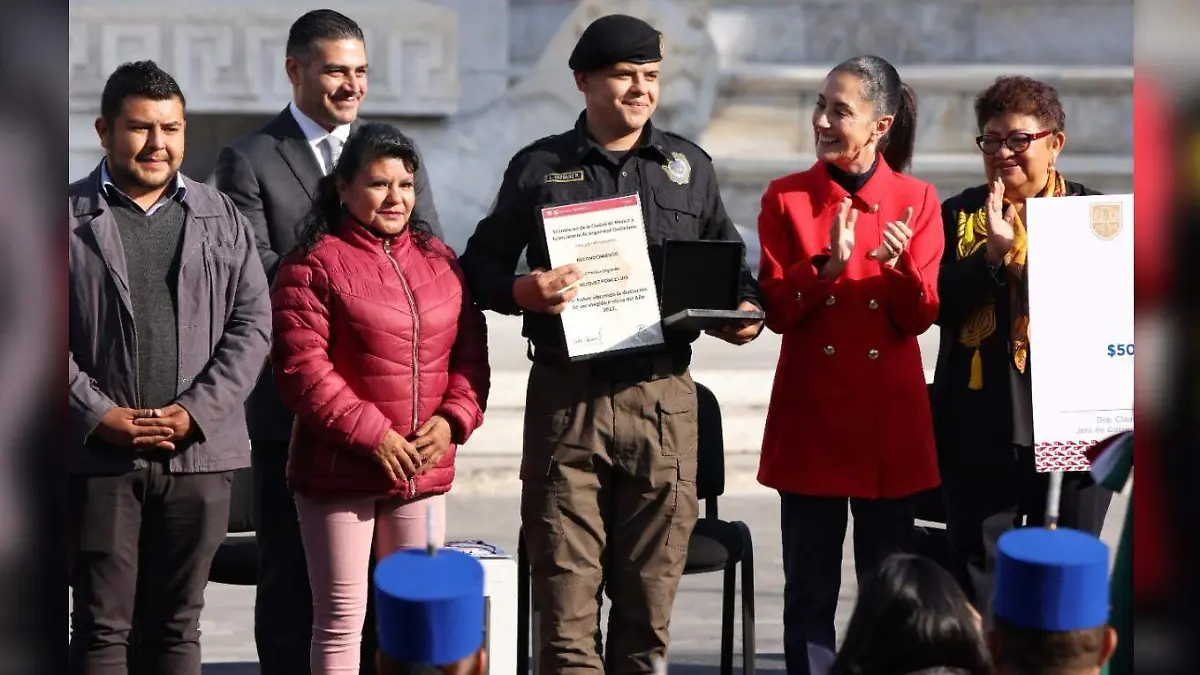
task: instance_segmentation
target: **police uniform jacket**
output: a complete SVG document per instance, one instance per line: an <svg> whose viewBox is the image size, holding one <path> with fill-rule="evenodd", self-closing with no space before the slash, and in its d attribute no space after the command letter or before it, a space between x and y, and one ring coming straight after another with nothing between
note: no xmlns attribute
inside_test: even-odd
<svg viewBox="0 0 1200 675"><path fill-rule="evenodd" d="M517 153L509 163L492 212L479 223L460 259L471 293L481 308L511 315L525 314L513 299L512 290L521 253L526 250L527 267L551 269L539 210L545 207L640 192L650 257L659 284L663 241L669 239L742 241L723 205L710 157L698 146L680 136L660 130L648 122L638 144L626 154L608 151L589 137L583 113L572 130L538 140ZM530 313L524 315L523 335L531 341L535 354L565 354L561 321L557 315ZM700 334L693 331L667 331L666 348L685 357L690 356L690 345ZM762 305L755 279L743 260L739 298Z"/></svg>
<svg viewBox="0 0 1200 675"><path fill-rule="evenodd" d="M821 281L817 271L830 252L830 229L847 191L835 181L825 163L771 182L762 198L758 229L762 248L760 279L766 303L766 326L784 336L765 429L758 481L763 485L786 492L814 496L898 499L939 485L929 402L917 338L931 326L938 312L937 280L944 237L935 187L892 170L881 157L873 174L853 196L853 208L858 211L854 253L840 277ZM879 246L886 223L901 219L907 207L915 209L909 225L915 234L892 268L867 255Z"/></svg>

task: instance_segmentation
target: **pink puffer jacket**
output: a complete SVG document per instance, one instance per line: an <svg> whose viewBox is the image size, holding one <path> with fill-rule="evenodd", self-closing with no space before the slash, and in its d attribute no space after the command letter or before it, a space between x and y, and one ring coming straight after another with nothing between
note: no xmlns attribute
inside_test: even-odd
<svg viewBox="0 0 1200 675"><path fill-rule="evenodd" d="M333 234L324 236L311 250L294 253L280 266L272 290L274 344L272 348L273 372L284 401L297 416L288 462L288 479L295 491L314 499L372 494L407 498L447 492L453 480L456 445L464 443L482 422L490 381L485 318L470 300L453 252L432 236L422 248L409 232L384 238L348 217ZM435 467L410 480L392 481L371 455L389 428L411 440L414 431L436 413L451 422L453 447Z"/></svg>

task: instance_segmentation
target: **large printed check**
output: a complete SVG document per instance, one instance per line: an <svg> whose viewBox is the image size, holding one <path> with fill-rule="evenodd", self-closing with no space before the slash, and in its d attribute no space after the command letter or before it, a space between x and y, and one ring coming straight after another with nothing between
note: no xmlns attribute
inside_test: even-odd
<svg viewBox="0 0 1200 675"><path fill-rule="evenodd" d="M1086 470L1089 465L1082 452L1097 442L1133 426L1134 374L1134 249L1133 194L1031 199L1027 203L1029 267L1028 276L1035 455L1038 472Z"/></svg>

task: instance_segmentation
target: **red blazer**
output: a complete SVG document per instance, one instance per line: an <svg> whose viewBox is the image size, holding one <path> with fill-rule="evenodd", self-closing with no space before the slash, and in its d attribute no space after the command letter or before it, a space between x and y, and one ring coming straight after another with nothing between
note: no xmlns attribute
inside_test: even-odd
<svg viewBox="0 0 1200 675"><path fill-rule="evenodd" d="M857 212L855 251L841 277L819 281L817 267L830 250L830 229L846 191L834 182L824 164L773 181L763 195L758 227L761 246L760 283L764 295L767 327L784 336L766 422L758 481L769 488L810 496L894 498L910 495L939 485L929 400L917 338L931 326L938 312L937 278L944 242L939 200L933 186L892 170L881 158L873 176L852 199ZM913 238L892 268L867 257L880 243L885 222L898 220L911 205Z"/></svg>
<svg viewBox="0 0 1200 675"><path fill-rule="evenodd" d="M272 290L274 340L272 358L275 378L284 401L297 415L288 461L288 478L294 490L312 499L367 495L411 498L448 492L453 481L456 446L465 442L482 423L490 382L485 318L468 297L453 251L432 237L427 251L417 246L409 232L385 239L348 218L333 234L323 237L310 251L293 253L279 268ZM408 481L393 482L371 455L389 428L411 440L415 431L434 414L443 415L450 423L453 445L438 465Z"/></svg>

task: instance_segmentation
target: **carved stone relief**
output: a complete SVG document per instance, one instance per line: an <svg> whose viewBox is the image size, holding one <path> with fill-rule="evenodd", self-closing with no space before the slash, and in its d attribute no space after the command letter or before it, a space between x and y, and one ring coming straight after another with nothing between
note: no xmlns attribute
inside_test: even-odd
<svg viewBox="0 0 1200 675"><path fill-rule="evenodd" d="M119 64L133 60L152 59L176 78L188 99L189 110L212 113L262 113L279 111L292 96L283 66L287 30L297 16L297 9L286 5L187 5L168 3L136 4L70 5L69 91L72 111L96 110L106 78ZM457 13L420 0L402 0L388 3L372 3L346 9L364 28L372 70L370 93L363 105L364 115L450 115L457 112L460 93Z"/></svg>
<svg viewBox="0 0 1200 675"><path fill-rule="evenodd" d="M460 251L480 218L490 209L509 158L523 146L545 136L571 129L584 104L567 64L569 55L586 26L603 14L620 13L641 17L664 33L663 83L654 124L696 140L707 125L716 98L719 73L717 54L707 28L707 1L674 0L581 0L554 36L531 72L494 104L479 112L459 115L434 129L414 130L427 161L447 242Z"/></svg>

